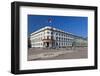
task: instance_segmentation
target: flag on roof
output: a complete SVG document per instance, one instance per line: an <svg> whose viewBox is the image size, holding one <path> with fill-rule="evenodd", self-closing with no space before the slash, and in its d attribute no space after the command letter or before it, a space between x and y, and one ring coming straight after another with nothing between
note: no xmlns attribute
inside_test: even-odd
<svg viewBox="0 0 100 76"><path fill-rule="evenodd" d="M49 17L48 22L51 23L52 21L51 17L50 19Z"/></svg>

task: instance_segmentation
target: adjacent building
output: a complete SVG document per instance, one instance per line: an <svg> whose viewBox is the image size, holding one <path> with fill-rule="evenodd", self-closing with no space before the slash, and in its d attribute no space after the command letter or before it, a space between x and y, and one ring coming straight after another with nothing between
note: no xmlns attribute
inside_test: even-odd
<svg viewBox="0 0 100 76"><path fill-rule="evenodd" d="M64 48L64 47L76 45L77 46L87 46L87 40L85 38L71 34L72 33L65 32L59 29L48 26L45 27L40 29L30 34L29 38L30 40L31 47L36 47L51 48Z"/></svg>

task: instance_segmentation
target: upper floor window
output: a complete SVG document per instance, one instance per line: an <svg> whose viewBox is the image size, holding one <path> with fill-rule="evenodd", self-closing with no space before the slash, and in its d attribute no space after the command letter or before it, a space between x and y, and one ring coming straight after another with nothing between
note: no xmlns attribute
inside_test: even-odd
<svg viewBox="0 0 100 76"><path fill-rule="evenodd" d="M49 32L48 30L47 34L51 33Z"/></svg>
<svg viewBox="0 0 100 76"><path fill-rule="evenodd" d="M59 36L59 40L60 42L60 38Z"/></svg>
<svg viewBox="0 0 100 76"><path fill-rule="evenodd" d="M56 37L56 40L58 40L58 37Z"/></svg>
<svg viewBox="0 0 100 76"><path fill-rule="evenodd" d="M53 34L53 32L50 33Z"/></svg>
<svg viewBox="0 0 100 76"><path fill-rule="evenodd" d="M60 37L60 32L59 35Z"/></svg>

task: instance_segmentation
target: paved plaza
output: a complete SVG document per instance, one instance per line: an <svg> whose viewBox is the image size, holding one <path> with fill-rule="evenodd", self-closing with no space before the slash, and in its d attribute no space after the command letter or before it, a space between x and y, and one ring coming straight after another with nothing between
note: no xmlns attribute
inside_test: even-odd
<svg viewBox="0 0 100 76"><path fill-rule="evenodd" d="M64 59L77 59L88 58L88 52L87 47L79 47L75 48L60 48L56 49L42 48L29 48L28 51L28 61L37 60L51 60Z"/></svg>

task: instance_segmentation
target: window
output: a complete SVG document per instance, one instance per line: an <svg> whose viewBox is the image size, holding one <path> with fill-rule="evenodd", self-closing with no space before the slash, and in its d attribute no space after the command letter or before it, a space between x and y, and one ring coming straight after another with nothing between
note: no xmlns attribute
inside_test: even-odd
<svg viewBox="0 0 100 76"><path fill-rule="evenodd" d="M56 37L56 40L58 40L58 37Z"/></svg>
<svg viewBox="0 0 100 76"><path fill-rule="evenodd" d="M65 42L65 37L64 40Z"/></svg>
<svg viewBox="0 0 100 76"><path fill-rule="evenodd" d="M60 42L60 37L59 40Z"/></svg>
<svg viewBox="0 0 100 76"><path fill-rule="evenodd" d="M63 37L63 34L62 35Z"/></svg>
<svg viewBox="0 0 100 76"><path fill-rule="evenodd" d="M63 37L62 40L63 42Z"/></svg>
<svg viewBox="0 0 100 76"><path fill-rule="evenodd" d="M51 39L53 39L53 36L51 36Z"/></svg>
<svg viewBox="0 0 100 76"><path fill-rule="evenodd" d="M49 32L48 30L47 34L51 33Z"/></svg>
<svg viewBox="0 0 100 76"><path fill-rule="evenodd" d="M50 33L53 34L53 32Z"/></svg>
<svg viewBox="0 0 100 76"><path fill-rule="evenodd" d="M49 39L49 36L47 36L47 39Z"/></svg>
<svg viewBox="0 0 100 76"><path fill-rule="evenodd" d="M60 37L60 32L59 35Z"/></svg>

